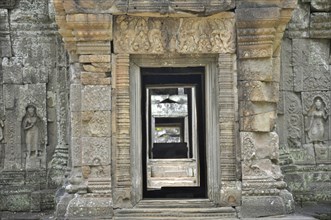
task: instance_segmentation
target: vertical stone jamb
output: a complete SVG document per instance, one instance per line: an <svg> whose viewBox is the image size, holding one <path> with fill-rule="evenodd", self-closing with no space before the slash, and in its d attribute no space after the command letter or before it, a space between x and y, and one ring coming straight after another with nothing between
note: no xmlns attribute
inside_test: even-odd
<svg viewBox="0 0 331 220"><path fill-rule="evenodd" d="M219 132L220 136L219 139L221 156L220 161L223 161L220 165L221 173L221 204L227 206L236 206L240 204L241 196L241 185L239 181L239 176L237 164L236 145L238 127L237 122L238 122L237 113L238 106L237 105L237 93L235 68L236 63L234 54L220 54L218 61L218 92L219 114Z"/></svg>
<svg viewBox="0 0 331 220"><path fill-rule="evenodd" d="M113 109L113 122L114 126L113 135L113 140L115 152L115 157L113 158L114 172L113 176L114 178L114 201L115 205L121 207L125 207L130 206L130 197L131 185L130 154L130 93L129 86L130 82L129 77L129 54L117 54L115 60L116 64L115 71L115 79L114 84L116 85L113 94L114 103L115 105Z"/></svg>

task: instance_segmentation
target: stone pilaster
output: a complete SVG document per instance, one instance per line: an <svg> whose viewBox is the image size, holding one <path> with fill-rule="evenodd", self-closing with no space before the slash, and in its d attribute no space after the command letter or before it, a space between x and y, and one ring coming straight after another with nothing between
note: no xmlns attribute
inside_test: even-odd
<svg viewBox="0 0 331 220"><path fill-rule="evenodd" d="M131 175L130 142L130 113L129 72L129 54L117 54L115 58L116 68L114 77L113 92L114 105L113 114L113 139L114 149L113 151L115 155L114 160L114 190L114 202L117 207L124 207L131 206L130 200L131 196L130 194L131 188Z"/></svg>
<svg viewBox="0 0 331 220"><path fill-rule="evenodd" d="M286 184L283 179L278 162L279 158L279 146L278 135L274 132L279 89L279 53L280 42L286 25L290 18L291 12L295 4L290 1L241 1L236 10L237 22L238 57L239 97L240 131L242 170L242 215L254 217L284 214L293 211L293 199L290 193L285 190Z"/></svg>
<svg viewBox="0 0 331 220"><path fill-rule="evenodd" d="M55 18L67 50L69 52L71 65L70 99L71 119L71 138L72 172L67 189L68 195L62 198L58 207L67 207L65 211L58 211L58 217L65 216L71 218L90 217L101 216L108 217L112 216L111 152L111 104L112 100L111 91L111 58L112 22L112 15L108 14L101 14L87 13L86 11L74 12L70 9L74 7L71 1L60 1L54 0L54 5L56 14ZM72 199L70 195L76 193L76 197Z"/></svg>

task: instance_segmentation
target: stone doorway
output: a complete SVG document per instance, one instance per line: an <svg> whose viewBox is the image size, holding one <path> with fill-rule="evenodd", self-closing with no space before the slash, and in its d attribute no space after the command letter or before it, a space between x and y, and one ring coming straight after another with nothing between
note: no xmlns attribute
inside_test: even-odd
<svg viewBox="0 0 331 220"><path fill-rule="evenodd" d="M205 94L205 111L204 115L205 119L205 131L206 136L205 140L206 162L205 186L206 192L206 202L211 202L217 204L220 202L220 193L221 179L226 183L226 178L234 174L223 169L223 176L219 167L227 167L231 166L228 160L221 160L220 139L223 143L227 142L234 152L235 147L234 142L229 138L219 133L218 121L220 116L227 117L231 116L218 112L218 106L223 105L222 111L226 111L226 107L231 107L236 108L235 99L232 99L232 105L225 106L224 103L228 100L220 100L218 94L225 91L227 87L222 87L219 83L222 73L228 75L227 79L222 78L224 84L227 80L234 84L234 74L233 69L226 71L229 63L225 61L235 62L233 59L229 60L225 59L227 55L217 60L217 56L209 55L204 55L192 57L188 56L177 56L175 55L170 58L162 55L130 55L129 74L128 78L130 89L129 96L130 102L131 142L130 149L131 159L132 187L131 200L135 202L132 204L138 204L144 200L143 190L144 188L142 178L144 175L142 158L146 155L143 153L142 138L143 135L141 131L142 123L141 117L142 113L142 103L141 99L142 87L142 71L146 68L182 68L191 67L199 65L199 69L204 71L204 81L203 85ZM235 137L235 126L233 126L229 132ZM230 123L236 124L234 119ZM224 68L222 72L218 68ZM232 166L236 166L234 160ZM227 130L224 127L223 131Z"/></svg>
<svg viewBox="0 0 331 220"><path fill-rule="evenodd" d="M141 72L142 74L142 116L143 184L143 198L206 198L206 172L205 139L205 131L204 102L205 98L204 85L204 68L198 67L176 68L168 67L170 68L142 68Z"/></svg>

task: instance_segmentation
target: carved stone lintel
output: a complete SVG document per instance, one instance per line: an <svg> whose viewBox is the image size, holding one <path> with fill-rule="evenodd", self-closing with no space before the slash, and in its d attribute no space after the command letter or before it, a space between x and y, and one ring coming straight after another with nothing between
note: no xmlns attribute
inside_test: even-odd
<svg viewBox="0 0 331 220"><path fill-rule="evenodd" d="M118 53L141 54L147 53L158 54L162 54L166 52L176 52L185 54L190 53L234 53L235 51L234 17L232 13L223 13L209 18L157 18L143 17L119 16L115 18L115 51Z"/></svg>

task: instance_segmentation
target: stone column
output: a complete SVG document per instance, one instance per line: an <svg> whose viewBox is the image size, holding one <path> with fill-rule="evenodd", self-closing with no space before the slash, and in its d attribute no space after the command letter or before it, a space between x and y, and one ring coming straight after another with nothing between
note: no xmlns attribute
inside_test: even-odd
<svg viewBox="0 0 331 220"><path fill-rule="evenodd" d="M256 217L272 215L280 215L293 211L293 199L291 194L285 190L286 184L283 179L279 164L279 151L278 136L275 130L275 123L279 89L279 48L284 29L286 24L290 18L291 12L295 4L290 1L282 1L238 1L238 6L236 10L237 22L238 56L239 60L238 65L238 73L240 128L241 154L242 164L242 215L246 217Z"/></svg>

